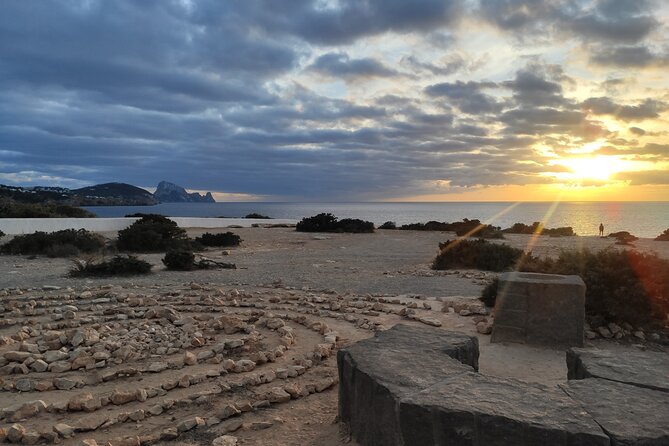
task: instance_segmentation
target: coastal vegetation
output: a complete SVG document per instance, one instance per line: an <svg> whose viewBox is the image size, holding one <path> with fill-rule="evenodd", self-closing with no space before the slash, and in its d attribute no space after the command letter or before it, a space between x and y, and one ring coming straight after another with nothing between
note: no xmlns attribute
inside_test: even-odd
<svg viewBox="0 0 669 446"><path fill-rule="evenodd" d="M617 240L616 244L623 245L627 245L639 239L627 231L619 231L612 233L608 234L607 238L614 238Z"/></svg>
<svg viewBox="0 0 669 446"><path fill-rule="evenodd" d="M94 218L95 215L84 209L64 204L54 203L24 203L10 199L5 198L0 200L0 218Z"/></svg>
<svg viewBox="0 0 669 446"><path fill-rule="evenodd" d="M430 221L426 223L416 223L406 224L399 227L400 230L436 231L443 231L454 232L460 237L468 236L489 239L500 239L504 238L500 228L495 226L481 223L479 219L472 219L464 218L463 220L450 223L446 222Z"/></svg>
<svg viewBox="0 0 669 446"><path fill-rule="evenodd" d="M482 239L459 239L454 241L449 240L444 243L439 243L439 253L433 262L432 268L436 270L445 270L459 268L468 268L492 271L501 271L508 270L518 262L524 254L523 250L511 247L505 244L500 244L492 243Z"/></svg>
<svg viewBox="0 0 669 446"><path fill-rule="evenodd" d="M69 277L98 277L125 276L144 275L150 273L152 268L151 264L136 257L129 255L125 256L121 255L117 255L108 260L99 261L91 260L73 260L74 266L69 272Z"/></svg>
<svg viewBox="0 0 669 446"><path fill-rule="evenodd" d="M669 241L669 229L666 229L664 232L654 239L656 241Z"/></svg>
<svg viewBox="0 0 669 446"><path fill-rule="evenodd" d="M303 232L324 232L347 233L374 233L374 223L358 219L347 218L340 220L331 213L322 213L315 216L303 218L296 226L296 231Z"/></svg>
<svg viewBox="0 0 669 446"><path fill-rule="evenodd" d="M606 249L595 252L586 249L578 250L574 249L562 251L557 258L538 258L506 245L495 245L482 240L471 241L463 240L440 244L440 252L433 264L433 269L471 268L495 271L514 269L518 271L581 276L586 286L586 312L591 317L600 317L607 321L618 322L624 321L637 325L664 324L669 313L669 262L654 253L643 253L630 249ZM494 306L499 282L495 280L485 287L480 298L487 306Z"/></svg>
<svg viewBox="0 0 669 446"><path fill-rule="evenodd" d="M535 222L530 225L522 223L516 223L509 228L502 230L502 232L512 234L537 234L557 237L568 236L575 236L575 234L572 227L545 228L541 222Z"/></svg>
<svg viewBox="0 0 669 446"><path fill-rule="evenodd" d="M200 236L195 238L195 242L208 247L231 247L240 245L242 241L241 237L233 233L228 231L229 232L212 234L213 233L205 233Z"/></svg>
<svg viewBox="0 0 669 446"><path fill-rule="evenodd" d="M195 254L191 251L185 250L172 250L167 252L162 261L168 270L183 271L189 271L199 269L214 269L219 268L232 269L236 269L236 265L232 263L219 262L208 259L201 258L196 260Z"/></svg>
<svg viewBox="0 0 669 446"><path fill-rule="evenodd" d="M397 229L396 223L393 221L386 221L386 222L382 224L379 228L380 229L394 230Z"/></svg>
<svg viewBox="0 0 669 446"><path fill-rule="evenodd" d="M31 234L17 235L0 247L0 252L4 254L23 255L46 255L50 257L66 257L75 256L81 253L92 253L100 251L105 245L105 240L101 235L93 233L83 229L76 230L71 229L49 233L43 232L36 232Z"/></svg>
<svg viewBox="0 0 669 446"><path fill-rule="evenodd" d="M155 214L148 214L143 216L127 228L119 231L116 246L119 251L132 252L157 252L186 247L190 247L191 242L188 238L185 230L181 228L173 221L163 216Z"/></svg>
<svg viewBox="0 0 669 446"><path fill-rule="evenodd" d="M256 213L255 212L253 213L248 214L243 218L250 219L271 219L273 218L262 214Z"/></svg>

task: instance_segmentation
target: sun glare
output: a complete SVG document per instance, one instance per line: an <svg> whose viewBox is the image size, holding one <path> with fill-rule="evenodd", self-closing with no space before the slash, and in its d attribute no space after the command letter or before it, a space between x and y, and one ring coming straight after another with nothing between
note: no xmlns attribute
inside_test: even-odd
<svg viewBox="0 0 669 446"><path fill-rule="evenodd" d="M554 163L565 167L570 170L559 176L564 179L579 180L594 180L603 181L610 180L614 174L630 169L631 163L614 156L595 156L597 157L572 158L562 159Z"/></svg>

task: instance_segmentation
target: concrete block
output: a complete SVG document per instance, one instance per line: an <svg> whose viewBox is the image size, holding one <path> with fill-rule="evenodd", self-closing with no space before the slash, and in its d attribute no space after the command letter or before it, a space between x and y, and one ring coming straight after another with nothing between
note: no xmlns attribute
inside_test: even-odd
<svg viewBox="0 0 669 446"><path fill-rule="evenodd" d="M585 284L579 276L567 276L533 273L511 272L500 275L499 290L496 303L491 342L512 342L554 347L571 346L583 346L585 314Z"/></svg>

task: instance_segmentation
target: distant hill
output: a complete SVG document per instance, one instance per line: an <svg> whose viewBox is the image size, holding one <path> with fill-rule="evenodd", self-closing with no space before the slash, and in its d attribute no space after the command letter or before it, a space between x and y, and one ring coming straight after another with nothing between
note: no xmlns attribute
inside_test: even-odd
<svg viewBox="0 0 669 446"><path fill-rule="evenodd" d="M113 182L72 190L70 194L82 201L78 204L91 206L100 205L153 205L159 202L151 193L143 189L129 184Z"/></svg>
<svg viewBox="0 0 669 446"><path fill-rule="evenodd" d="M209 191L204 195L197 193L189 193L182 187L166 181L161 181L153 195L158 201L165 203L178 203L182 202L199 203L216 203L211 193Z"/></svg>
<svg viewBox="0 0 669 446"><path fill-rule="evenodd" d="M74 189L41 186L27 187L0 185L0 199L7 199L18 203L35 204L61 204L73 206L120 206L143 205L154 205L161 202L168 203L181 202L204 203L216 203L210 191L203 195L196 193L189 193L182 187L166 181L161 181L158 185L156 192L152 194L146 190L129 184L114 182Z"/></svg>
<svg viewBox="0 0 669 446"><path fill-rule="evenodd" d="M104 184L71 190L66 188L46 187L41 186L31 187L23 187L0 185L0 198L5 198L19 203L40 204L63 204L75 206L120 205L154 205L159 203L151 193L143 189L125 183L108 183Z"/></svg>

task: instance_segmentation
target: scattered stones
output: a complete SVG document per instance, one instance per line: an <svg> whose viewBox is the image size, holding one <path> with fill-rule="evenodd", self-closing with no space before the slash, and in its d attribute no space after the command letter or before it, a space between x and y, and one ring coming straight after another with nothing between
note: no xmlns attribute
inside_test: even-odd
<svg viewBox="0 0 669 446"><path fill-rule="evenodd" d="M227 435L223 435L225 436L218 437L213 440L212 445L215 446L235 446L239 443L236 437Z"/></svg>

